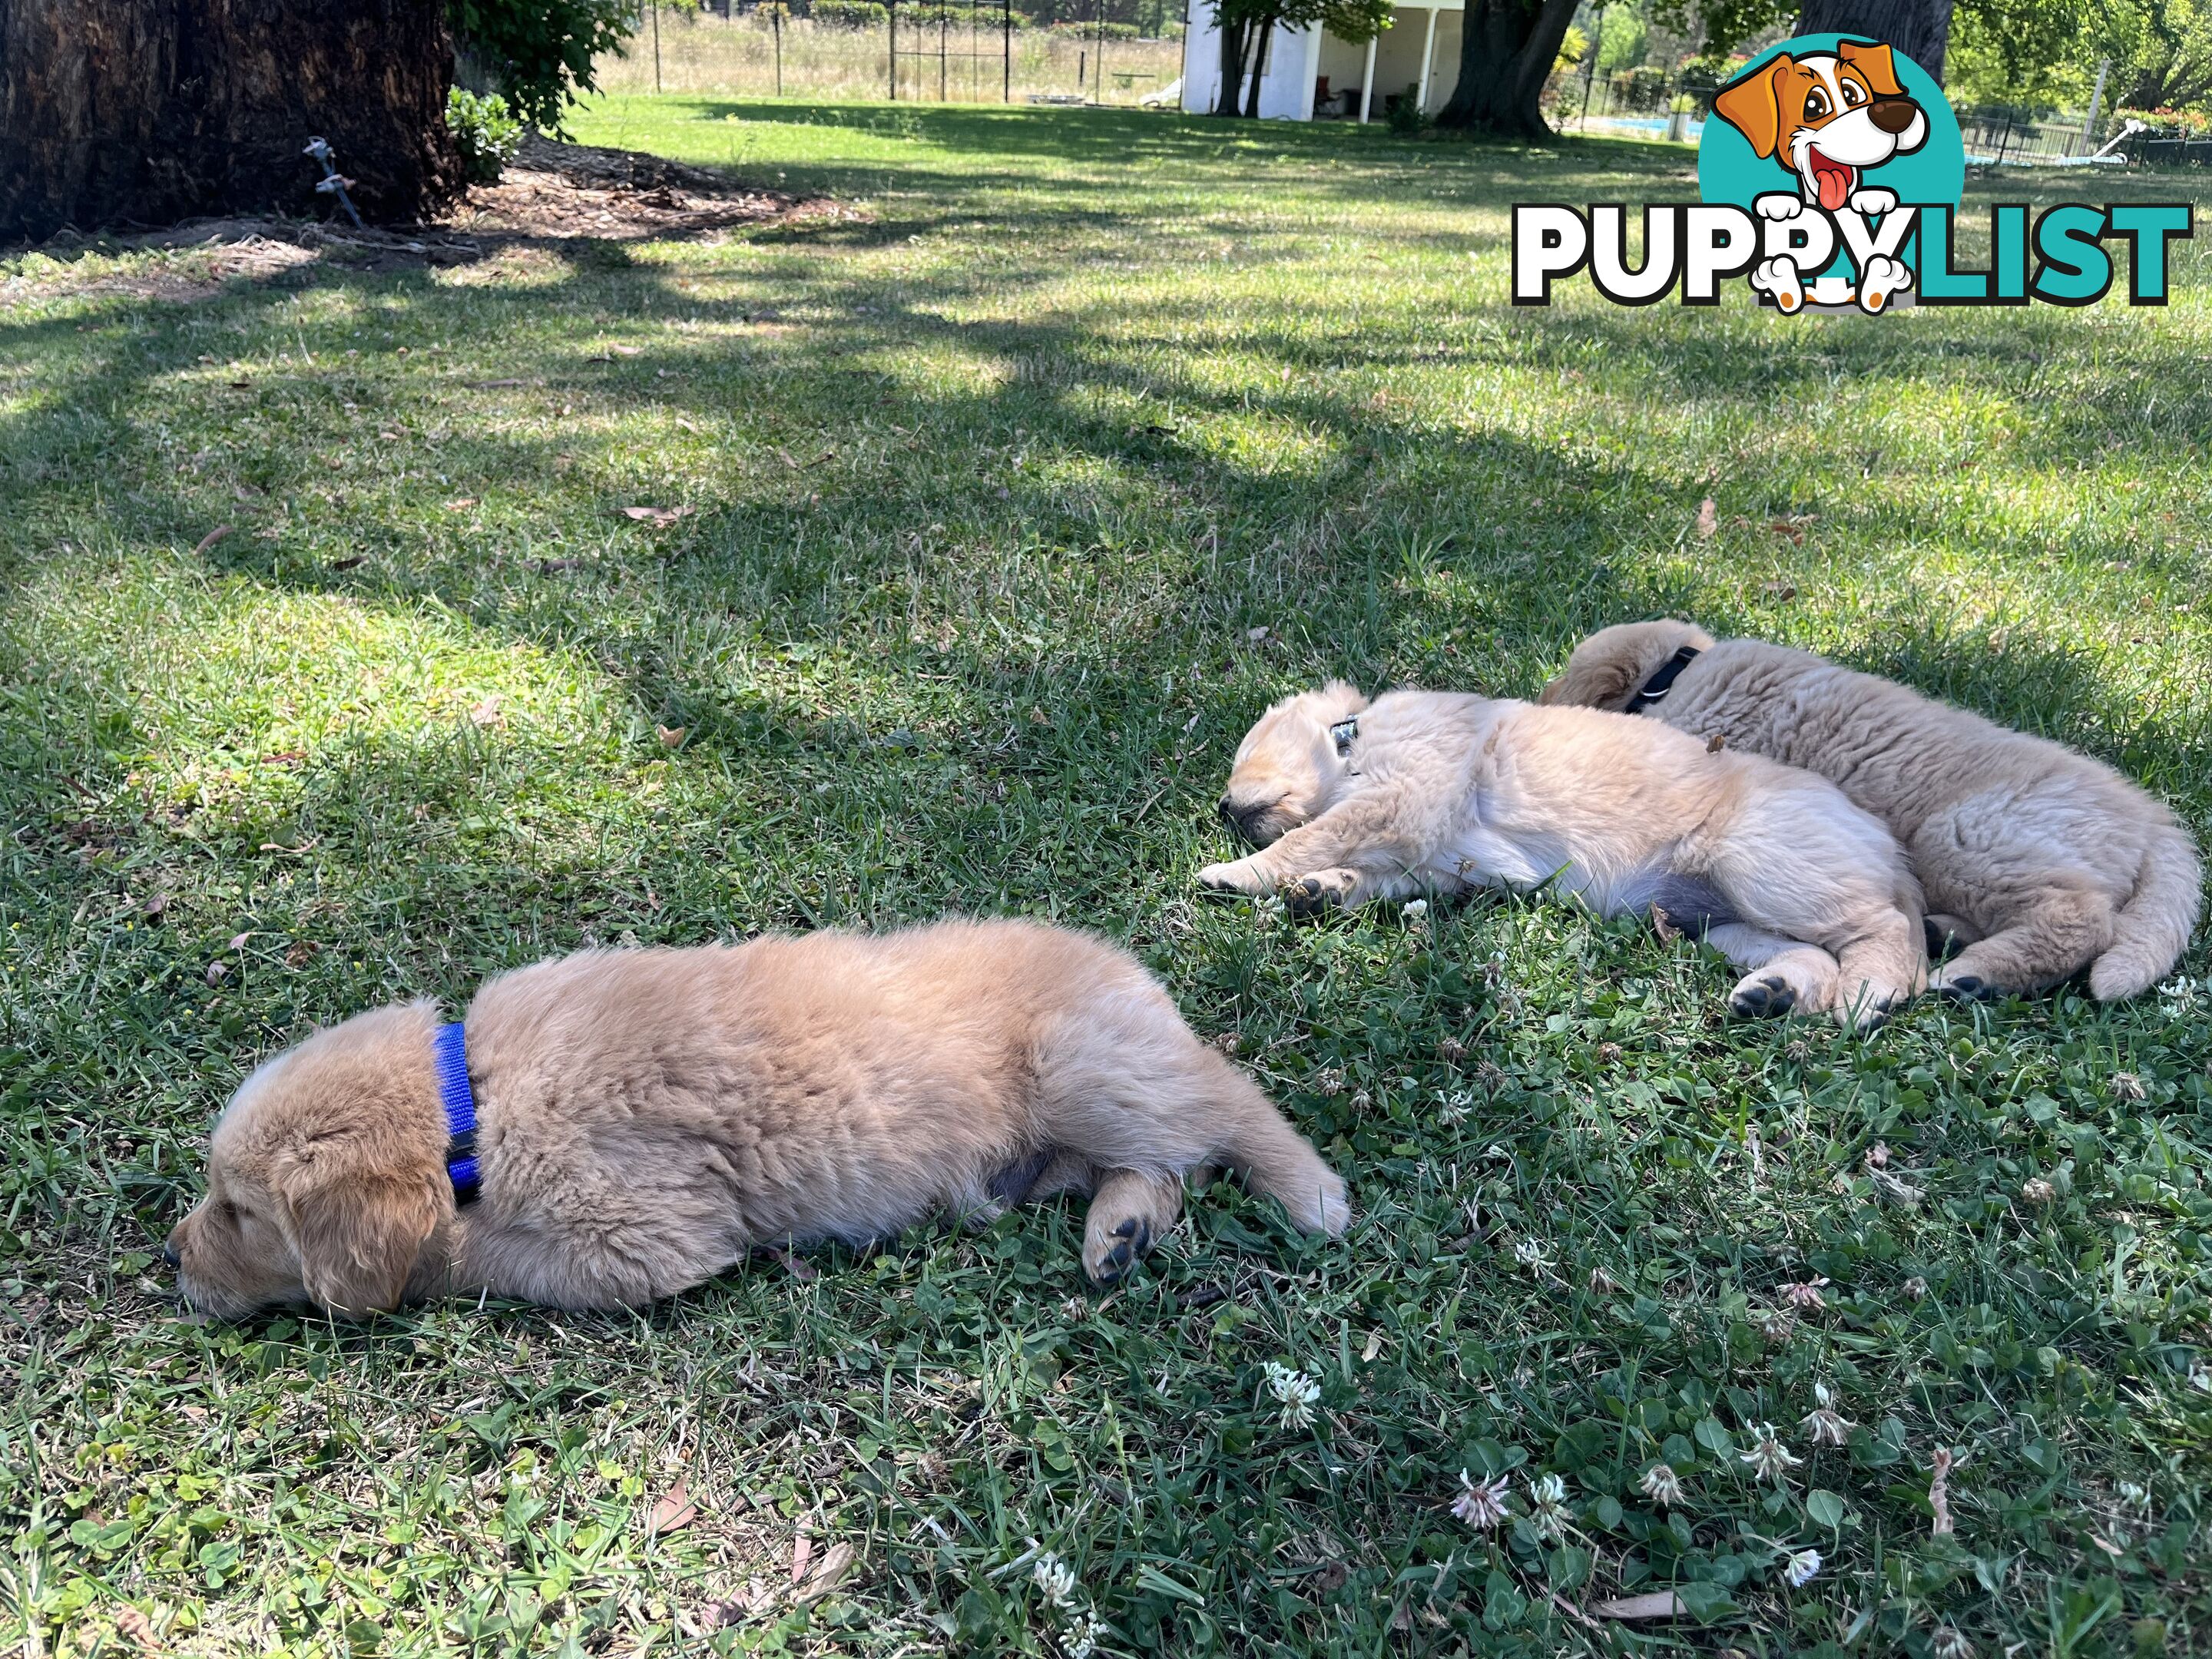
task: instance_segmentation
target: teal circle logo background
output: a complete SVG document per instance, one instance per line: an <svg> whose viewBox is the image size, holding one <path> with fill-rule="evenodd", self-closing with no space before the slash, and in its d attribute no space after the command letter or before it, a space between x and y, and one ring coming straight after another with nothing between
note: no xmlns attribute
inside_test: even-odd
<svg viewBox="0 0 2212 1659"><path fill-rule="evenodd" d="M1891 190L1902 204L1945 204L1956 208L1963 193L1965 160L1963 142L1957 119L1941 87L1916 62L1893 49L1893 62L1899 85L1927 116L1928 137L1921 148L1866 172L1861 184ZM1799 191L1799 179L1784 161L1758 156L1745 135L1715 112L1707 112L1699 142L1698 173L1700 198L1707 204L1729 204L1749 210L1759 195ZM1782 54L1833 53L1841 40L1865 43L1869 37L1853 33L1820 33L1792 38L1759 53L1729 81L1749 76ZM1916 234L1903 250L1905 262L1917 270ZM1847 273L1849 264L1840 254L1830 271Z"/></svg>

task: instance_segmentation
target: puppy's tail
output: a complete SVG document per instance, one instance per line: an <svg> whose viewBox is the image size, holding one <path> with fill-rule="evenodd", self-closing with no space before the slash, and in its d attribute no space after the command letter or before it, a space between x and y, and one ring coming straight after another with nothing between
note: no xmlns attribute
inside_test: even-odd
<svg viewBox="0 0 2212 1659"><path fill-rule="evenodd" d="M2157 829L2148 849L2135 892L2117 915L2114 943L2092 963L2089 983L2093 994L2099 1000L2117 1000L2136 995L2167 975L2185 949L2201 911L2202 872L2196 850L2186 831L2176 823Z"/></svg>
<svg viewBox="0 0 2212 1659"><path fill-rule="evenodd" d="M1234 1066L1209 1054L1218 1064L1219 1091L1216 1097L1225 1121L1221 1155L1254 1193L1277 1198L1296 1224L1306 1231L1340 1236L1352 1218L1346 1183L1272 1103Z"/></svg>

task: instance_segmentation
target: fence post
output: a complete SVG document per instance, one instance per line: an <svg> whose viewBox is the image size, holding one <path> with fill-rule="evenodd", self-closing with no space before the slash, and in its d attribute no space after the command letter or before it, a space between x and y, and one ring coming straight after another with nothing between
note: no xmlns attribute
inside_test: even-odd
<svg viewBox="0 0 2212 1659"><path fill-rule="evenodd" d="M652 0L653 34L656 95L663 92L659 21L660 0Z"/></svg>
<svg viewBox="0 0 2212 1659"><path fill-rule="evenodd" d="M1002 0L1002 101L1011 104L1011 0Z"/></svg>
<svg viewBox="0 0 2212 1659"><path fill-rule="evenodd" d="M2094 142L2094 131L2111 64L2109 58L2100 59L2092 98L2081 134L2081 148L2087 153Z"/></svg>
<svg viewBox="0 0 2212 1659"><path fill-rule="evenodd" d="M890 100L896 101L896 0L887 0L889 92Z"/></svg>
<svg viewBox="0 0 2212 1659"><path fill-rule="evenodd" d="M771 16L775 43L775 94L780 99L783 94L781 69L781 25L783 7L781 0L772 0Z"/></svg>

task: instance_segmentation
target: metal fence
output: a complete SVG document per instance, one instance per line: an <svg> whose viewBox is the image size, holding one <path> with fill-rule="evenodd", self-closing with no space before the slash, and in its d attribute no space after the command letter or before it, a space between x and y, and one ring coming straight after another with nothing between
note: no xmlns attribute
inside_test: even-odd
<svg viewBox="0 0 2212 1659"><path fill-rule="evenodd" d="M2140 131L2128 135L2118 118L2101 115L2093 125L2085 111L2033 115L2013 108L1969 108L1957 111L1967 165L1974 167L2086 165L2092 156L2111 164L2156 167L2212 166L2212 137L2187 139ZM1697 143L1722 83L1708 75L1646 67L1601 75L1589 64L1552 77L1544 94L1545 109L1555 129L1644 136L1686 143Z"/></svg>

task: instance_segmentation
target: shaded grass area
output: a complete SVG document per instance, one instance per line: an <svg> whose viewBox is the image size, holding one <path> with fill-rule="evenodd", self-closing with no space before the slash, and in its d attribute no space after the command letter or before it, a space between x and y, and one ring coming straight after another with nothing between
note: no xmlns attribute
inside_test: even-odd
<svg viewBox="0 0 2212 1659"><path fill-rule="evenodd" d="M2206 258L2183 251L2170 309L1916 313L1861 320L1504 303L1509 204L1686 196L1678 156L1625 143L1521 150L1115 114L695 100L599 105L578 136L715 163L863 210L688 244L519 243L473 266L378 275L307 265L187 305L132 293L189 254L15 259L0 295L0 1193L4 1193L0 1632L34 1651L89 1653L139 1627L185 1651L923 1652L1487 1653L1662 1650L2185 1653L2206 1645L2208 997L2201 946L2166 990L2114 1010L2067 994L1988 1008L1917 1006L1876 1037L1723 1020L1723 968L1683 941L1517 901L1284 927L1189 890L1223 842L1208 810L1241 731L1268 698L1325 674L1529 694L1587 628L1663 610L1820 649L2106 757L2208 823ZM206 1123L252 1060L321 1022L397 996L464 1001L484 975L577 945L915 921L954 908L1055 916L1129 942L1352 1178L1360 1218L1340 1243L1309 1244L1227 1186L1205 1194L1132 1290L1089 1295L1068 1207L744 1272L634 1318L442 1306L362 1327L179 1321L154 1252L193 1189ZM1623 1633L1584 1622L1589 1603L1674 1584L1697 1617ZM1462 1477L1510 1476L1513 1520L1485 1534L1451 1515ZM1929 1468L1952 1447L1949 1535L1931 1535ZM1310 1423L1275 1393L1270 1364L1318 1385ZM1531 1511L1542 1474L1565 1482L1560 1531ZM2115 199L2172 196L2170 182L2098 179ZM1671 1508L1643 1489L1662 1460L1685 1487ZM1761 1474L1760 1425L1799 1462ZM1820 1389L1850 1428L1817 1443Z"/></svg>

